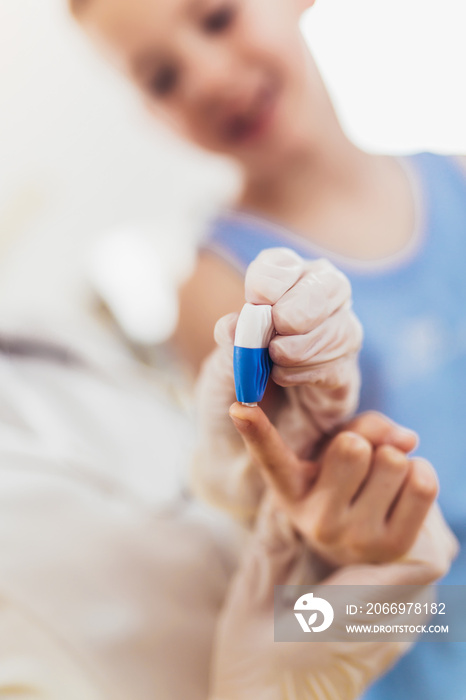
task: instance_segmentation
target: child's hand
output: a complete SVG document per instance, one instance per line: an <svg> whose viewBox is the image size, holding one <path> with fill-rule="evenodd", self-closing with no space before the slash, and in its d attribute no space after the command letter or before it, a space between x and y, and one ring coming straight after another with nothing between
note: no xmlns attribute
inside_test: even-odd
<svg viewBox="0 0 466 700"><path fill-rule="evenodd" d="M361 563L388 562L399 558L411 548L417 537L428 512L438 493L438 483L434 468L424 459L407 457L406 453L414 448L417 440L415 434L397 426L379 414L369 413L358 417L341 432L331 439L317 462L302 460L288 447L260 409L234 404L230 413L254 461L277 494L294 527L305 539L311 548L334 566Z"/></svg>

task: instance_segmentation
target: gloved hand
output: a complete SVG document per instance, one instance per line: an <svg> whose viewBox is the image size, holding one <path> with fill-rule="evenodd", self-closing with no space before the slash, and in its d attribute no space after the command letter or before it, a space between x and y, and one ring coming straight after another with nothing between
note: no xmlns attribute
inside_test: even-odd
<svg viewBox="0 0 466 700"><path fill-rule="evenodd" d="M362 340L362 328L351 309L351 289L347 278L325 259L306 262L290 249L276 248L263 251L248 268L245 284L246 302L272 304L273 321L277 334L270 343L269 350L273 365L269 386L263 406L290 447L303 457L309 457L319 440L351 416L358 404L360 381L357 359ZM263 488L262 478L252 469L242 443L228 417L228 408L235 399L232 359L234 335L238 314L231 314L218 321L214 335L219 346L205 363L198 383L199 446L196 454L193 480L195 489L204 496L238 516L247 519L254 516Z"/></svg>
<svg viewBox="0 0 466 700"><path fill-rule="evenodd" d="M457 542L439 512L431 519L427 519L406 560L392 563L352 565L339 569L321 581L317 573L322 565L305 549L305 545L290 526L290 521L277 506L274 494L268 493L263 501L248 550L233 581L218 623L211 674L211 689L209 700L345 700L359 697L369 684L394 664L396 660L410 649L413 642L346 641L302 643L274 642L273 623L274 585L300 585L317 583L339 585L399 585L420 586L409 601L424 603L433 600L433 591L427 585L446 574L457 551ZM370 617L373 624L386 624L386 616L374 614ZM418 615L415 624L424 624L428 619L426 615ZM406 619L391 619L392 624L406 624ZM336 616L332 625L332 631L340 623ZM366 621L354 618L355 623Z"/></svg>

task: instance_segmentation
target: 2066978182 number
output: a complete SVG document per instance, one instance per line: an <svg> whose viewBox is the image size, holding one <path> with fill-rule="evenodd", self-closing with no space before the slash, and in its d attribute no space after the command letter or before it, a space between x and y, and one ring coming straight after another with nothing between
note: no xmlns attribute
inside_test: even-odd
<svg viewBox="0 0 466 700"><path fill-rule="evenodd" d="M432 615L441 614L445 614L445 603L439 603L433 602L427 603L411 602L407 603L401 602L391 602L393 603L386 602L382 603L378 602L372 603L372 602L367 603L366 614L370 615L371 614L379 615L384 614L390 615L403 614L408 614L412 613L417 614L428 614Z"/></svg>

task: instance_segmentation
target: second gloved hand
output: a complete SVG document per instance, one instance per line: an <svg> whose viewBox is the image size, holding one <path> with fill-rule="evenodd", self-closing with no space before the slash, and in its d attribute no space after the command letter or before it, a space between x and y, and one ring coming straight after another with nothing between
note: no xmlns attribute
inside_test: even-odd
<svg viewBox="0 0 466 700"><path fill-rule="evenodd" d="M219 620L214 648L209 700L355 700L373 682L411 648L413 641L345 641L344 620L335 618L332 628L335 634L335 642L274 642L274 585L314 585L316 566L310 554L275 504L271 494L267 494L261 505L249 545L233 581ZM433 600L433 591L429 584L446 574L457 551L457 542L441 517L433 527L424 527L406 560L380 564L362 564L340 568L319 582L323 585L375 587L372 602L377 602L377 586L407 586L411 602L427 603ZM381 612L370 617L373 624L386 624L387 616ZM401 615L390 623L403 624L407 620ZM428 616L423 613L416 622L427 623ZM352 621L359 623L366 621L362 615Z"/></svg>

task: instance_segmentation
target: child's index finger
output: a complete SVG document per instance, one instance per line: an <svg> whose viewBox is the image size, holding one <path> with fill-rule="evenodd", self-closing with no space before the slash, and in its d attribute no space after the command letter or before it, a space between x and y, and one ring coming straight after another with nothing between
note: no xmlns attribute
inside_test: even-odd
<svg viewBox="0 0 466 700"><path fill-rule="evenodd" d="M249 453L254 462L261 470L267 481L279 495L289 501L295 501L305 496L310 483L314 479L317 472L317 464L300 460L292 450L285 443L276 429L269 420L264 412L258 407L248 407L236 402L230 409L230 415L238 431L242 436Z"/></svg>

